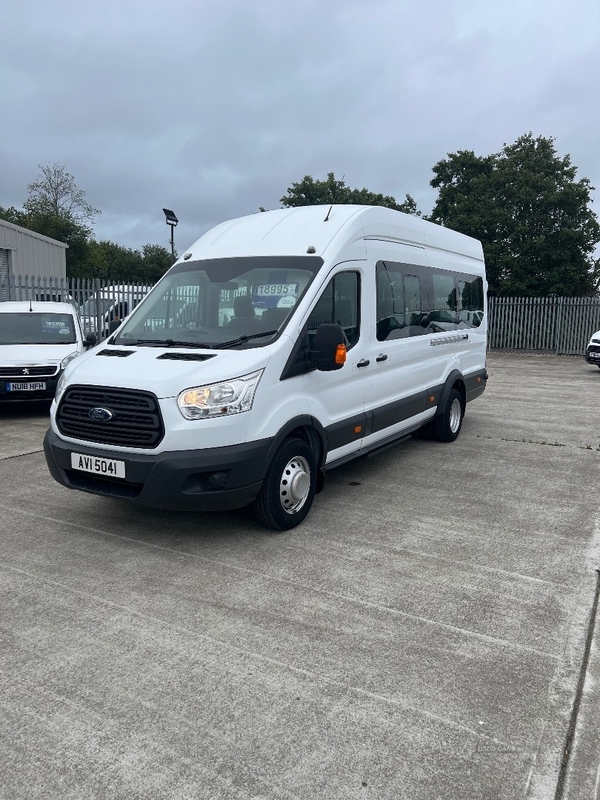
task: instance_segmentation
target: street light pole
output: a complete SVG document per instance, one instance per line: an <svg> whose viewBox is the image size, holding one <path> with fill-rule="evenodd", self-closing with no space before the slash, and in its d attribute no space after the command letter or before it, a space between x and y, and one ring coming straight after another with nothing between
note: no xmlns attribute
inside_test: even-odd
<svg viewBox="0 0 600 800"><path fill-rule="evenodd" d="M178 223L178 219L172 210L162 208L166 218L166 224L170 226L171 230L171 236L170 240L172 257L172 263L175 263L174 236L174 228Z"/></svg>

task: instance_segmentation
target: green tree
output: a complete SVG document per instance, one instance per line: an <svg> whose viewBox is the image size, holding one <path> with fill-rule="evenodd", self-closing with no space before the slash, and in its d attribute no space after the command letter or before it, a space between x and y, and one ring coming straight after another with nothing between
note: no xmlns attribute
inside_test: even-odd
<svg viewBox="0 0 600 800"><path fill-rule="evenodd" d="M17 225L24 227L24 221L26 220L26 216L25 212L18 210L13 206L6 208L0 206L0 219L4 220Z"/></svg>
<svg viewBox="0 0 600 800"><path fill-rule="evenodd" d="M334 173L330 172L325 180L315 180L311 175L306 175L300 182L294 183L287 190L287 194L279 200L284 207L293 207L309 205L332 204L347 204L383 206L418 216L422 216L413 198L407 194L404 202L399 204L394 197L371 192L365 188L361 189L353 189L347 186L343 178L340 180L336 179Z"/></svg>
<svg viewBox="0 0 600 800"><path fill-rule="evenodd" d="M499 295L538 296L556 295L577 296L594 294L600 282L600 268L591 256L600 238L600 225L590 206L592 188L587 178L576 180L577 169L572 165L570 156L559 157L552 138L536 137L529 132L497 154L481 157L467 150L450 154L434 166L431 186L440 190L430 219L481 240L485 253L490 293Z"/></svg>
<svg viewBox="0 0 600 800"><path fill-rule="evenodd" d="M56 217L73 222L87 230L89 236L92 232L90 226L94 224L96 215L102 212L90 205L86 199L86 193L76 185L73 175L69 173L64 165L55 162L46 166L38 165L41 173L37 180L28 185L28 198L24 205L24 209L27 214L39 217Z"/></svg>
<svg viewBox="0 0 600 800"><path fill-rule="evenodd" d="M153 284L158 281L172 265L172 257L171 252L161 245L145 244L142 249L143 268L144 272L143 280Z"/></svg>
<svg viewBox="0 0 600 800"><path fill-rule="evenodd" d="M88 270L93 277L114 282L136 282L140 279L143 272L143 260L139 251L124 247L108 240L97 241L93 240L89 242L88 261Z"/></svg>

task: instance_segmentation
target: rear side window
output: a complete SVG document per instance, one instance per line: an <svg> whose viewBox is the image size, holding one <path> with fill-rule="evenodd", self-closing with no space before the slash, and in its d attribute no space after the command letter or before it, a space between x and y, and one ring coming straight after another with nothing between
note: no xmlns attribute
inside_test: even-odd
<svg viewBox="0 0 600 800"><path fill-rule="evenodd" d="M317 327L324 323L338 323L344 331L348 343L348 347L352 347L358 340L360 332L360 283L359 274L355 272L342 272L334 276L324 290L308 318L307 327L309 338L309 345L313 350Z"/></svg>
<svg viewBox="0 0 600 800"><path fill-rule="evenodd" d="M422 307L422 293L421 280L418 275L409 274L410 266L388 262L379 262L377 266L377 339L381 341L418 335L427 332L420 326L423 314Z"/></svg>
<svg viewBox="0 0 600 800"><path fill-rule="evenodd" d="M380 261L377 265L377 340L382 341L474 327L479 327L484 317L484 294L482 277L431 267Z"/></svg>
<svg viewBox="0 0 600 800"><path fill-rule="evenodd" d="M481 277L477 277L471 279L460 276L458 283L459 309L459 316L460 322L469 327L477 327L480 325L484 315L483 305L484 301L483 296L483 281Z"/></svg>

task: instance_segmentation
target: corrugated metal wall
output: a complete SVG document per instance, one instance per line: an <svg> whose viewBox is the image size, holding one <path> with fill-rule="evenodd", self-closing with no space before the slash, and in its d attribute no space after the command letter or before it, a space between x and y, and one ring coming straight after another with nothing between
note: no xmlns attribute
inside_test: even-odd
<svg viewBox="0 0 600 800"><path fill-rule="evenodd" d="M8 251L8 264L11 275L29 275L33 276L66 278L66 245L62 243L0 219L0 250Z"/></svg>
<svg viewBox="0 0 600 800"><path fill-rule="evenodd" d="M591 335L600 329L600 298L578 297L573 298L559 297L529 298L503 298L489 297L488 302L488 345L490 349L505 349L531 351L543 351L567 355L582 355Z"/></svg>

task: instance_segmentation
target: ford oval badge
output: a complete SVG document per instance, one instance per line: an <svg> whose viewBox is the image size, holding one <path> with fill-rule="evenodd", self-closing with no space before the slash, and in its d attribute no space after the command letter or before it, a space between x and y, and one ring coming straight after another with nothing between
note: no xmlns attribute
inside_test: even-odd
<svg viewBox="0 0 600 800"><path fill-rule="evenodd" d="M88 410L88 415L92 420L97 421L108 421L112 419L114 415L110 410L105 408L99 407L95 407Z"/></svg>

